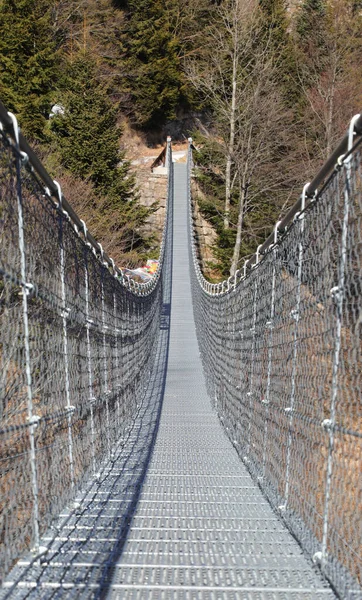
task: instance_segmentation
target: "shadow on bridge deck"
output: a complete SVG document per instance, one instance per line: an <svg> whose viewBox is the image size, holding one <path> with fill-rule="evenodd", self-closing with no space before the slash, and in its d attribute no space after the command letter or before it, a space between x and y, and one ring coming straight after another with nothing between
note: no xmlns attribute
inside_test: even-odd
<svg viewBox="0 0 362 600"><path fill-rule="evenodd" d="M56 525L41 541L48 549L43 561L37 564L25 559L11 572L11 579L18 582L16 589L9 582L1 597L58 599L89 598L189 600L247 600L315 600L335 597L316 569L304 556L298 544L283 525L251 478L226 435L208 398L196 337L192 308L186 224L187 185L185 164L175 167L175 189L173 262L172 317L170 322L170 281L166 282L164 293L164 308L155 362L145 397L139 407L137 418L118 447L113 450L112 460L104 463L97 478L77 497L77 506L65 511Z"/></svg>
<svg viewBox="0 0 362 600"><path fill-rule="evenodd" d="M157 435L165 386L169 344L170 314L170 302L163 305L158 345L155 354L155 360L145 395L139 406L136 418L117 447L113 449L111 460L105 461L93 481L77 494L75 504L63 511L58 521L41 540L47 550L43 560L35 561L30 553L14 568L0 593L0 599L13 598L82 598L105 597L113 569L121 554L138 501Z"/></svg>

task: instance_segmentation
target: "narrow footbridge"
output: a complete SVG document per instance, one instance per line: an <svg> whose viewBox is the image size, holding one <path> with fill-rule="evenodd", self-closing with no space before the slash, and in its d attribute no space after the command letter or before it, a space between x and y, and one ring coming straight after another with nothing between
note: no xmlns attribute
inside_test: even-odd
<svg viewBox="0 0 362 600"><path fill-rule="evenodd" d="M204 280L193 224L195 211L190 187L193 168L191 143L187 164L173 163L171 143L167 144L168 198L158 271L148 283L140 284L127 277L97 243L62 194L60 185L52 180L19 131L15 117L0 104L0 311L1 413L0 598L61 599L94 598L180 600L267 600L362 599L361 524L362 455L361 402L362 343L362 172L361 149L362 119L357 115L336 152L254 256L231 278L217 285Z"/></svg>

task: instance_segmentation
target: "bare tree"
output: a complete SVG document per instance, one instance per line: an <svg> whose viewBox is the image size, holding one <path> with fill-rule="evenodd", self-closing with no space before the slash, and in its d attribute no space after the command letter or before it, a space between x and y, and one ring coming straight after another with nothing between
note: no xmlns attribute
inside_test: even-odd
<svg viewBox="0 0 362 600"><path fill-rule="evenodd" d="M258 34L257 17L257 11L254 0L226 0L216 11L213 21L208 32L208 37L204 42L204 50L199 56L190 58L186 63L186 70L190 80L198 92L202 94L210 105L217 120L217 135L222 137L220 142L224 150L225 158L225 193L224 226L226 230L229 226L229 219L231 195L236 181L232 174L233 158L235 149L238 114L237 108L240 104L248 63L252 60L251 56L255 39Z"/></svg>
<svg viewBox="0 0 362 600"><path fill-rule="evenodd" d="M224 157L225 202L224 207L224 228L235 227L236 237L230 271L233 276L239 264L242 239L246 215L253 210L257 211L260 197L277 207L286 201L283 187L291 171L289 167L291 156L287 150L292 120L285 107L278 90L276 66L272 53L271 45L262 33L261 15L254 1L228 0L219 7L217 19L210 31L210 36L202 58L188 61L187 71L192 82L202 93L211 106L214 118L212 134ZM236 195L238 199L237 223L232 223L230 217L231 201Z"/></svg>
<svg viewBox="0 0 362 600"><path fill-rule="evenodd" d="M362 100L362 80L360 67L362 59L362 41L361 37L362 15L354 11L351 3L344 0L330 0L325 4L324 27L317 40L312 29L307 39L298 39L298 72L301 91L306 103L306 108L304 112L305 121L314 143L313 148L313 156L318 150L319 160L325 160L331 153L333 148L344 131L347 123L353 113L359 111Z"/></svg>

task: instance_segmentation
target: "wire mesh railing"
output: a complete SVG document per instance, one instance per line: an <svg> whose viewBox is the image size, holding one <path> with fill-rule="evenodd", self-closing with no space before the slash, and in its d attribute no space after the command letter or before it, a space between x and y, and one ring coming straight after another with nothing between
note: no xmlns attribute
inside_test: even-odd
<svg viewBox="0 0 362 600"><path fill-rule="evenodd" d="M49 176L31 152L24 153L25 140L20 135L15 117L0 106L0 141L0 407L0 580L24 551L32 547L35 556L41 553L40 540L42 534L67 501L73 497L86 478L97 478L99 465L104 457L111 457L124 431L132 420L147 386L161 324L164 257L170 252L170 209L166 213L158 270L147 284L139 284L125 277L94 239L63 197L59 184L49 181ZM168 207L172 192L172 169L169 168ZM169 167L172 161L170 142L167 155Z"/></svg>
<svg viewBox="0 0 362 600"><path fill-rule="evenodd" d="M305 551L321 569L341 598L362 598L362 538L361 534L362 452L362 406L361 402L362 346L362 149L361 138L352 148L353 130L349 138L349 146L320 192L306 206L307 186L289 221L285 218L282 231L279 223L269 241L258 252L235 277L218 284L209 283L201 274L193 232L193 205L190 191L190 221L194 310L200 349L210 395L229 436L250 472ZM188 162L191 177L192 157L190 149Z"/></svg>

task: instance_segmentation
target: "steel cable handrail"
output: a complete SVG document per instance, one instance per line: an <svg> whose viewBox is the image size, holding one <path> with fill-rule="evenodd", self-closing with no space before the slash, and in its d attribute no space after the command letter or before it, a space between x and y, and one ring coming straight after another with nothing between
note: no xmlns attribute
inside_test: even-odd
<svg viewBox="0 0 362 600"><path fill-rule="evenodd" d="M361 118L358 114L352 121L347 135L313 182L305 186L301 197L287 215L276 225L272 234L234 277L214 285L207 281L201 270L195 238L191 192L192 155L190 146L188 157L189 231L193 303L198 340L209 394L228 435L240 456L278 514L298 540L304 550L328 579L340 598L356 598L362 595L362 549L360 537L361 518L357 508L361 495L362 419L361 393L362 351L361 327L362 319L362 155ZM323 188L315 195L316 181Z"/></svg>
<svg viewBox="0 0 362 600"><path fill-rule="evenodd" d="M157 344L162 326L164 290L167 286L172 237L172 153L170 139L167 146L168 184L165 216L158 268L151 281L141 284L125 276L94 238L63 196L59 183L52 180L20 132L15 117L0 105L0 459L1 498L0 519L5 526L0 543L0 578L6 574L25 549L32 548L35 557L41 554L40 537L66 503L73 498L86 479L98 482L101 461L110 460L136 416L152 372Z"/></svg>
<svg viewBox="0 0 362 600"><path fill-rule="evenodd" d="M275 225L272 232L263 243L259 245L257 250L249 259L245 260L243 268L236 271L234 275L220 282L213 284L205 278L200 267L194 237L192 245L192 252L198 279L205 292L212 295L224 294L235 288L239 281L243 280L253 267L259 264L260 260L279 242L281 236L285 234L311 202L316 201L330 178L344 165L348 164L351 155L356 147L360 144L362 135L362 113L354 116L351 120L348 130L334 151L318 172L311 182L306 183L299 198L286 214ZM191 176L192 164L192 138L188 138L188 154L189 176ZM191 209L190 215L191 221L193 212ZM190 195L191 204L192 199Z"/></svg>
<svg viewBox="0 0 362 600"><path fill-rule="evenodd" d="M88 229L85 223L77 214L63 195L60 184L52 179L32 148L22 134L15 115L7 110L0 100L0 129L8 136L15 151L19 151L24 164L42 183L45 193L54 204L60 207L64 215L72 224L77 235L81 235L86 243L90 245L94 254L122 284L137 295L144 295L152 292L160 276L164 254L164 248L166 231L168 204L166 202L165 216L160 249L159 263L156 271L148 282L137 282L123 273L122 268L118 267L110 256L104 251L102 246L94 237ZM169 138L164 150L166 158L168 172L172 162L171 153L171 139Z"/></svg>

